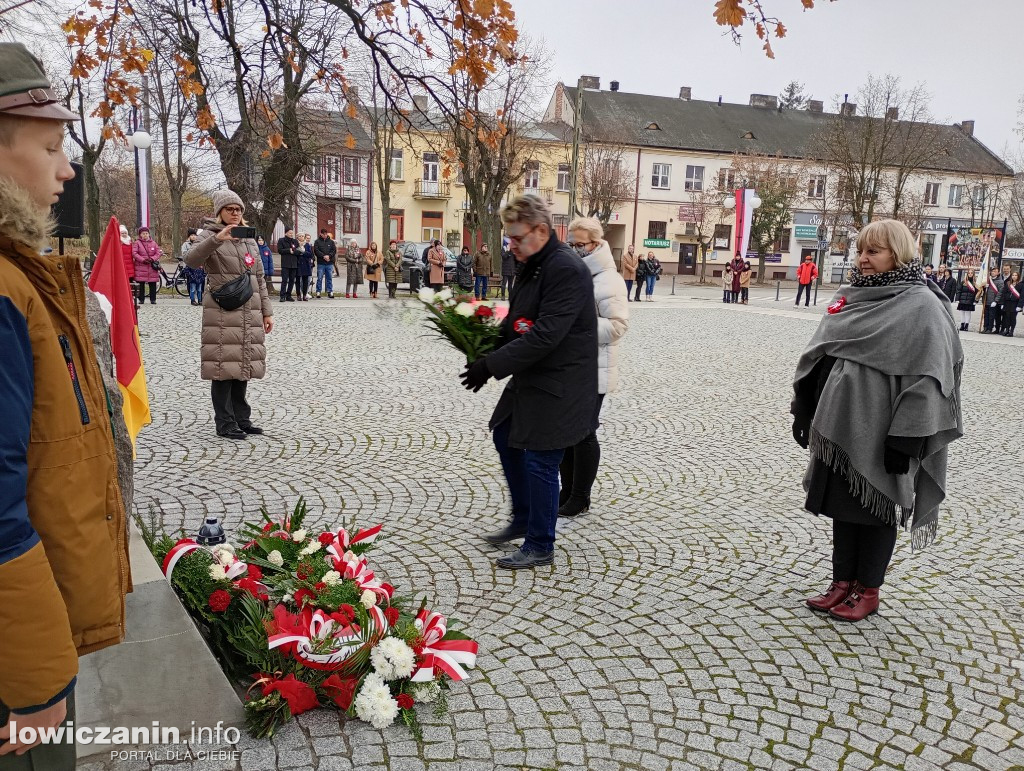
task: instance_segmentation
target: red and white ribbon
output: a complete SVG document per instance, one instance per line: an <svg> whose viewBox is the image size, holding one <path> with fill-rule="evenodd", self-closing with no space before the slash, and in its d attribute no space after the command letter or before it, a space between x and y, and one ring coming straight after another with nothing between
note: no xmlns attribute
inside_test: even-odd
<svg viewBox="0 0 1024 771"><path fill-rule="evenodd" d="M274 649L290 643L296 643L296 658L308 667L321 670L332 670L341 669L345 663L363 644L356 627L349 625L343 627L322 611L318 609L312 613L307 634L277 634L269 637L269 648ZM330 639L330 650L323 651L323 643ZM321 652L314 652L314 647L321 649Z"/></svg>
<svg viewBox="0 0 1024 771"><path fill-rule="evenodd" d="M343 579L353 580L361 590L370 590L382 598L392 599L395 587L376 578L374 573L369 567L365 558L360 558L345 549L341 538L342 530L332 543L326 550L333 558L334 567L341 575Z"/></svg>
<svg viewBox="0 0 1024 771"><path fill-rule="evenodd" d="M174 570L180 559L190 553L197 550L203 550L209 553L215 565L221 564L213 550L207 547L202 546L192 539L182 539L169 550L164 559L162 567L163 573L169 582ZM233 556L231 562L224 566L227 579L234 580L247 573L249 565Z"/></svg>
<svg viewBox="0 0 1024 771"><path fill-rule="evenodd" d="M423 661L410 680L414 682L427 682L435 680L441 673L456 681L465 679L467 675L464 667L474 668L478 651L478 644L470 640L443 640L446 633L446 618L437 612L428 611L424 608L420 610L414 623L424 641Z"/></svg>
<svg viewBox="0 0 1024 771"><path fill-rule="evenodd" d="M369 544L374 542L382 530L382 523L373 527L359 530L354 536L350 536L346 529L340 528L335 534L335 539L330 546L336 546L339 550L336 556L340 556L352 546L358 544Z"/></svg>

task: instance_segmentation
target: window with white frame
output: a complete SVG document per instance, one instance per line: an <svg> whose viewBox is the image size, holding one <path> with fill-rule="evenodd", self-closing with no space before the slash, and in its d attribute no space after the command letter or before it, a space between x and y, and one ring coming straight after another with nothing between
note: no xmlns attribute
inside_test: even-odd
<svg viewBox="0 0 1024 771"><path fill-rule="evenodd" d="M663 221L649 221L648 239L653 239L662 240L666 239L666 235L667 223Z"/></svg>
<svg viewBox="0 0 1024 771"><path fill-rule="evenodd" d="M811 175L808 182L807 197L811 199L824 199L825 195L826 179L826 175Z"/></svg>
<svg viewBox="0 0 1024 771"><path fill-rule="evenodd" d="M654 163L652 169L652 188L659 189L669 189L670 185L671 164Z"/></svg>
<svg viewBox="0 0 1024 771"><path fill-rule="evenodd" d="M562 192L569 192L570 188L570 168L569 164L558 164L557 187L557 191Z"/></svg>
<svg viewBox="0 0 1024 771"><path fill-rule="evenodd" d="M457 168L456 178L455 182L457 185L464 186L465 183L464 172L462 165L458 163Z"/></svg>
<svg viewBox="0 0 1024 771"><path fill-rule="evenodd" d="M361 230L361 209L356 207L342 206L343 233L359 233Z"/></svg>
<svg viewBox="0 0 1024 771"><path fill-rule="evenodd" d="M735 171L730 168L723 168L719 170L718 179L718 186L720 190L727 191L731 191L735 189Z"/></svg>
<svg viewBox="0 0 1024 771"><path fill-rule="evenodd" d="M391 180L400 181L404 180L404 160L403 149L399 148L395 148L391 150L390 156L389 175Z"/></svg>
<svg viewBox="0 0 1024 771"><path fill-rule="evenodd" d="M987 185L978 185L973 188L971 192L971 199L972 207L979 209L983 209L985 205L987 196Z"/></svg>
<svg viewBox="0 0 1024 771"><path fill-rule="evenodd" d="M940 184L936 182L928 182L925 187L924 200L924 204L930 206L937 206L940 192Z"/></svg>
<svg viewBox="0 0 1024 771"><path fill-rule="evenodd" d="M328 183L337 183L339 179L340 158L334 156L324 156L324 181Z"/></svg>
<svg viewBox="0 0 1024 771"><path fill-rule="evenodd" d="M421 215L421 227L422 241L431 242L434 240L440 239L443 227L443 212L435 211L423 211Z"/></svg>
<svg viewBox="0 0 1024 771"><path fill-rule="evenodd" d="M527 161L525 166L524 189L531 190L535 190L539 189L540 173L540 165L539 161Z"/></svg>
<svg viewBox="0 0 1024 771"><path fill-rule="evenodd" d="M360 181L360 159L353 157L344 157L342 160L342 169L343 173L342 180L345 185L358 185Z"/></svg>
<svg viewBox="0 0 1024 771"><path fill-rule="evenodd" d="M686 176L684 184L684 190L695 192L703 191L704 167L703 166L686 165Z"/></svg>
<svg viewBox="0 0 1024 771"><path fill-rule="evenodd" d="M949 187L948 202L949 207L957 208L962 207L965 188L965 185L955 184L951 184Z"/></svg>

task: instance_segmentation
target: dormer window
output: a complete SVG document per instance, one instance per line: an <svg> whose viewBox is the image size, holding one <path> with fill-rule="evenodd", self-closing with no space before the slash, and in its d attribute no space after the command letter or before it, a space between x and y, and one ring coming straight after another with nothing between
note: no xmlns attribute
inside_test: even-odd
<svg viewBox="0 0 1024 771"><path fill-rule="evenodd" d="M742 139L747 140L756 140L756 136L750 131L746 131L741 137Z"/></svg>
<svg viewBox="0 0 1024 771"><path fill-rule="evenodd" d="M646 126L646 129L649 130L659 131L661 130L659 125L656 122L652 122Z"/></svg>

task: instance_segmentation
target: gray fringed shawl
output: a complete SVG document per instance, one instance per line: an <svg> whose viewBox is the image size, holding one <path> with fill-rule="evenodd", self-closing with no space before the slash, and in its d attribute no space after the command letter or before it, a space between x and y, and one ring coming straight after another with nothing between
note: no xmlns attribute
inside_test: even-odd
<svg viewBox="0 0 1024 771"><path fill-rule="evenodd" d="M947 299L935 285L903 281L886 286L854 286L841 288L834 299L847 298L840 312L826 314L797 364L795 383L810 375L821 358L828 355L837 359L820 396L810 428L809 447L812 454L849 482L851 493L886 525L906 527L910 519L913 549L927 547L937 532L938 508L945 496L948 445L963 434L959 396L963 354ZM885 472L883 456L887 436L926 437L921 459L911 458L909 474L895 475Z"/></svg>

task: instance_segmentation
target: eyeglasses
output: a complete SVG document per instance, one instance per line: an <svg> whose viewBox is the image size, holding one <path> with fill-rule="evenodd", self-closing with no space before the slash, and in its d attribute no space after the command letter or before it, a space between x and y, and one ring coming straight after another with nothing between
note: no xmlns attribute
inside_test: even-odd
<svg viewBox="0 0 1024 771"><path fill-rule="evenodd" d="M240 207L234 206L230 206L225 208L224 206L223 211L234 214L240 214L244 211Z"/></svg>

